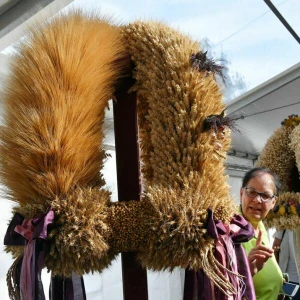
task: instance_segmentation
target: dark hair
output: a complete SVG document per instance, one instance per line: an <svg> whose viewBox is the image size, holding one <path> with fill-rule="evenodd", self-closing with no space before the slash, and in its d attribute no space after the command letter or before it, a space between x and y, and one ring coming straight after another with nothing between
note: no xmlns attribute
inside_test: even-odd
<svg viewBox="0 0 300 300"><path fill-rule="evenodd" d="M273 178L273 182L275 186L276 191L275 192L276 195L278 195L281 189L282 184L277 174L268 168L264 167L257 167L259 168L254 168L249 171L244 175L242 183L242 187L246 187L249 181L253 178L254 178L260 174L268 174L272 176Z"/></svg>

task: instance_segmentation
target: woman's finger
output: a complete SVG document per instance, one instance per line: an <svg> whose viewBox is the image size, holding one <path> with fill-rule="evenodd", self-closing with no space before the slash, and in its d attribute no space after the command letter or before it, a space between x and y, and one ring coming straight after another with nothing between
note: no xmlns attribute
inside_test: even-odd
<svg viewBox="0 0 300 300"><path fill-rule="evenodd" d="M256 246L263 244L262 243L262 232L259 228L257 239L256 242Z"/></svg>
<svg viewBox="0 0 300 300"><path fill-rule="evenodd" d="M271 256L274 252L275 251L271 248L265 246L261 244L256 246L251 250L252 253L258 251L263 251L268 252Z"/></svg>
<svg viewBox="0 0 300 300"><path fill-rule="evenodd" d="M270 252L259 251L254 253L253 253L248 256L248 257L250 260L261 259L266 260L270 258L271 256L272 258L272 254L268 253Z"/></svg>

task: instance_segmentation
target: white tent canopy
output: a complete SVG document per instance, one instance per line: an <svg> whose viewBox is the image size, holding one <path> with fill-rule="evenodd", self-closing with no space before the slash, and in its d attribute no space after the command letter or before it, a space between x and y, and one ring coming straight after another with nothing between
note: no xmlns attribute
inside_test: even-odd
<svg viewBox="0 0 300 300"><path fill-rule="evenodd" d="M275 130L281 126L281 122L291 114L300 114L300 62L284 72L228 103L227 108L227 114L232 117L239 118L236 123L239 132L232 132L232 146L228 156L228 172L231 176L242 177L247 168L253 165L258 156L261 152L268 138L272 135ZM235 189L234 194L238 193Z"/></svg>
<svg viewBox="0 0 300 300"><path fill-rule="evenodd" d="M259 154L264 146L266 141L276 129L280 127L282 121L292 114L300 114L300 62L294 66L259 86L228 103L227 114L233 117L244 117L236 122L240 131L232 133L232 151L240 152L255 156Z"/></svg>

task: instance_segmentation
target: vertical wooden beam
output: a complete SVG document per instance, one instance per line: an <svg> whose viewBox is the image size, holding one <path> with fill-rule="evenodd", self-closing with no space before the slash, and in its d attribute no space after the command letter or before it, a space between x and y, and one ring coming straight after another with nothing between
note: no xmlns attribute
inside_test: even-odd
<svg viewBox="0 0 300 300"><path fill-rule="evenodd" d="M115 142L117 171L118 193L119 201L139 200L141 191L140 174L139 155L137 121L136 92L128 94L128 90L133 83L133 79L126 79L121 89L119 89L113 106L114 118ZM122 267L124 300L148 300L147 281L147 272L138 265L136 258L136 253L131 252L129 253L122 253Z"/></svg>

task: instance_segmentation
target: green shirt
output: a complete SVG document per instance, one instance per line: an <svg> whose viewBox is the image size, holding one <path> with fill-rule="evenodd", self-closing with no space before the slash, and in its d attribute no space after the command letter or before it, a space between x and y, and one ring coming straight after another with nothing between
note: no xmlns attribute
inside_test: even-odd
<svg viewBox="0 0 300 300"><path fill-rule="evenodd" d="M253 277L254 286L257 300L277 300L278 295L280 292L282 287L283 281L282 273L278 265L274 256L274 255L269 259L268 259L264 267L256 274ZM266 246L271 247L270 246L266 230L262 222L260 222L258 227L262 232L262 244ZM257 238L253 237L250 241L242 244L248 256L251 249L255 247Z"/></svg>

